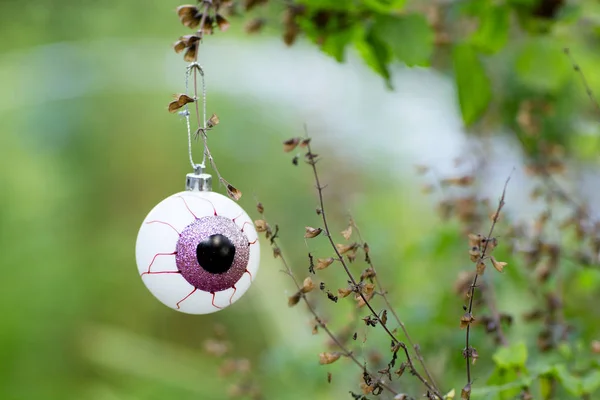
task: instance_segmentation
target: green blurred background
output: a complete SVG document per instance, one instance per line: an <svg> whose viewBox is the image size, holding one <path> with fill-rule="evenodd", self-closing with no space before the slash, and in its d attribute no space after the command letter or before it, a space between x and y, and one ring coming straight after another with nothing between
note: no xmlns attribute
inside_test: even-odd
<svg viewBox="0 0 600 400"><path fill-rule="evenodd" d="M0 305L0 399L225 399L230 386L247 378L219 373L219 361L203 350L203 342L215 336L215 327L224 327L231 349L229 356L251 360L251 377L268 399L314 399L349 398L348 390L358 391L359 370L345 360L327 367L318 365L318 353L324 350L324 335L311 335L310 319L303 306L287 308L287 297L293 293L292 284L264 241L262 263L257 279L243 299L221 312L206 316L183 315L163 306L150 295L137 274L133 252L137 231L147 212L162 199L182 189L188 167L184 120L165 111L171 94L183 91L185 64L169 47L184 32L174 12L178 1L63 1L27 2L3 0L0 4L0 217ZM247 37L234 19L232 30L208 38L199 55L208 81L209 113L217 112L222 122L210 135L211 150L224 177L245 193L239 204L255 219L255 197L264 204L269 222L280 224L282 245L300 279L307 275L307 253L328 254L325 241L303 241L305 225L317 226L316 199L308 169L291 165L291 157L281 152L281 141L301 134L306 121L317 153L324 155L321 166L331 217L338 231L344 229L349 210L361 227L381 274L392 288L390 296L432 368L444 388L462 387L464 333L457 328L462 302L453 292L450 284L465 267L464 241L455 225L440 225L429 197L421 194L407 167L420 156L402 157L425 146L441 125L448 131L437 143L461 144L459 120L450 83L423 70L400 80L407 85L402 93L386 92L383 83L357 60L341 66L304 43L289 50L273 36ZM321 302L322 314L338 329L354 319L350 305ZM379 332L370 332L367 343L356 345L359 357L368 357L369 348L386 352L387 342ZM527 308L513 295L519 284L498 291L504 308L517 312ZM437 125L411 119L411 107L442 117ZM343 275L324 273L330 288L345 286ZM581 301L588 301L598 288L598 276L593 278ZM451 160L456 154L422 151L430 157ZM475 338L475 346L491 345L482 334ZM403 389L417 389L415 381L406 378ZM382 121L370 118L374 109L381 111ZM425 86L409 86L420 75ZM481 371L486 371L490 361L481 360ZM333 383L327 384L327 371L333 372ZM499 186L489 188L496 197ZM404 142L409 131L415 136Z"/></svg>

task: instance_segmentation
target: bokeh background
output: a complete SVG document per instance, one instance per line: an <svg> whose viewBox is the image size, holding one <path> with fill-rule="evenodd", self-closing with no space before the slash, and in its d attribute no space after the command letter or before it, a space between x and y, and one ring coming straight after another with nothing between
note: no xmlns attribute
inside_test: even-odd
<svg viewBox="0 0 600 400"><path fill-rule="evenodd" d="M184 91L185 62L171 50L172 42L185 32L174 12L178 1L57 1L25 2L5 0L0 3L0 237L0 399L222 399L242 377L220 373L220 360L205 351L205 342L223 330L231 347L229 357L249 359L252 379L268 399L320 399L349 398L348 390L357 391L360 372L344 361L326 367L317 365L326 338L311 334L310 318L303 306L288 309L287 300L294 288L264 241L261 269L253 286L238 303L214 315L188 316L168 309L153 298L141 282L135 265L134 244L141 221L157 202L182 189L189 167L184 119L165 110L172 94ZM274 32L248 37L240 20L233 19L231 30L207 38L198 57L208 80L208 113L217 113L222 123L210 133L210 147L223 176L245 193L239 203L256 219L256 198L264 204L269 222L279 225L282 246L300 279L307 275L307 253L328 252L325 241L304 241L304 226L318 226L317 203L309 169L292 165L291 156L282 152L282 140L303 134L306 123L316 153L323 156L320 166L333 224L341 232L350 213L360 227L384 279L391 287L390 297L444 388L461 387L464 382L463 333L457 327L463 301L453 293L452 283L460 270L469 267L464 239L454 224L440 224L433 197L421 193L411 165L424 162L451 174L454 159L463 154L473 139L465 134L452 80L432 69L393 67L394 92L352 52L345 63L338 63L305 40L288 49ZM488 179L481 192L497 199L506 176L515 168L507 202L509 210L525 218L530 205L522 188L529 184L521 168L522 156L512 140L501 139L491 148ZM324 316L339 328L354 318L350 306L321 302ZM518 299L519 284L499 289L499 304L516 312L527 307ZM590 51L580 55L592 87L600 82L598 57ZM593 272L586 274L581 302L597 300L599 276ZM372 332L358 350L361 358L385 339ZM343 275L325 274L332 287L345 285ZM575 108L588 100L582 87L575 97ZM485 379L487 361L481 360L480 379ZM485 337L477 337L474 345L491 345ZM590 328L583 338L592 339L599 330ZM202 149L197 142L193 153L199 158ZM327 371L333 372L333 384L327 384ZM592 200L599 193L587 190ZM589 152L587 140L581 147Z"/></svg>

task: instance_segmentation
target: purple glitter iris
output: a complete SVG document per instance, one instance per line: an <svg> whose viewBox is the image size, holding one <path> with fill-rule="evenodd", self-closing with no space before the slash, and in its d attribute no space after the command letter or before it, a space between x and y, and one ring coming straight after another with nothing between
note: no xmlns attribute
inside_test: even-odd
<svg viewBox="0 0 600 400"><path fill-rule="evenodd" d="M184 279L196 288L204 291L213 293L231 288L236 284L245 272L248 264L250 251L248 238L231 219L220 216L207 216L195 220L182 231L176 246L176 264ZM230 268L222 273L210 273L198 263L197 252L198 244L206 240L213 235L222 235L229 239L235 247L235 254Z"/></svg>

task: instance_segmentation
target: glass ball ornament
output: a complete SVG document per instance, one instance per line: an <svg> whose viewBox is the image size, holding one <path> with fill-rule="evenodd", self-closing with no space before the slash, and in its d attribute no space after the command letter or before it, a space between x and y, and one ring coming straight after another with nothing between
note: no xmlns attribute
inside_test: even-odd
<svg viewBox="0 0 600 400"><path fill-rule="evenodd" d="M239 205L227 197L211 191L211 175L205 174L199 166L194 173L187 175L186 190L169 196L153 208L143 221L137 237L136 248L136 260L139 273L148 290L160 301L172 309L189 314L206 314L216 312L236 302L248 289L256 276L259 267L260 251L258 236L251 219Z"/></svg>

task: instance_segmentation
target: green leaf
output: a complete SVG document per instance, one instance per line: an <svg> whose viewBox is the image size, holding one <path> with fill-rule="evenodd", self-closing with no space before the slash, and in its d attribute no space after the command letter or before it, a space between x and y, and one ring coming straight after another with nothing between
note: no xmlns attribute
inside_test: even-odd
<svg viewBox="0 0 600 400"><path fill-rule="evenodd" d="M566 390L572 394L576 396L582 396L581 384L581 380L577 377L571 374L563 364L559 364L554 367L554 374L559 381Z"/></svg>
<svg viewBox="0 0 600 400"><path fill-rule="evenodd" d="M434 49L434 41L435 35L424 16L420 14L408 14L397 16L381 15L376 18L373 27L373 33L379 40L387 45L395 57L409 66L428 66Z"/></svg>
<svg viewBox="0 0 600 400"><path fill-rule="evenodd" d="M530 88L536 90L554 92L558 91L563 85L567 83L572 72L572 68L560 45L552 39L539 37L530 40L522 47L517 58L515 67L517 75L521 82Z"/></svg>
<svg viewBox="0 0 600 400"><path fill-rule="evenodd" d="M471 45L464 44L454 46L453 57L453 64L456 84L460 106L464 123L469 126L478 120L487 108L491 98L491 91L490 82L487 76L484 68L476 52Z"/></svg>
<svg viewBox="0 0 600 400"><path fill-rule="evenodd" d="M593 393L600 388L600 370L595 370L591 372L581 380L582 390L582 395L588 395Z"/></svg>
<svg viewBox="0 0 600 400"><path fill-rule="evenodd" d="M404 6L407 0L363 0L363 5L367 8L380 13L385 14L395 11L401 10Z"/></svg>
<svg viewBox="0 0 600 400"><path fill-rule="evenodd" d="M517 368L524 368L526 363L528 354L526 345L522 342L519 342L507 347L503 347L498 350L492 357L494 361L499 368L504 368L508 369Z"/></svg>
<svg viewBox="0 0 600 400"><path fill-rule="evenodd" d="M506 44L508 37L510 22L510 9L505 6L499 5L493 5L487 7L480 17L479 26L472 36L470 41L480 50L489 53L496 53Z"/></svg>
<svg viewBox="0 0 600 400"><path fill-rule="evenodd" d="M327 35L323 42L321 46L321 50L325 53L335 58L339 62L341 63L345 61L345 50L347 45L352 42L354 36L354 32L351 28L343 31L334 33Z"/></svg>
<svg viewBox="0 0 600 400"><path fill-rule="evenodd" d="M387 46L374 35L372 31L368 31L363 40L359 40L355 42L355 46L361 56L368 66L372 68L375 72L384 78L386 85L389 89L392 89L390 71L389 73L388 65L391 59L391 54Z"/></svg>

